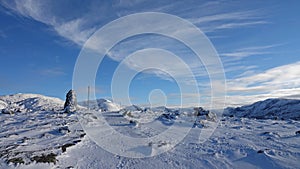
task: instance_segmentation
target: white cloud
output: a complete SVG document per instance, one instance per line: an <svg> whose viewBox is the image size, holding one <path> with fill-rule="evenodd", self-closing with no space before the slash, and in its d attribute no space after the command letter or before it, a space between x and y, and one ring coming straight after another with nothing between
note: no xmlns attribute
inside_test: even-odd
<svg viewBox="0 0 300 169"><path fill-rule="evenodd" d="M271 53L270 50L272 48L279 46L279 44L275 44L275 45L256 46L248 47L237 49L232 52L226 53L222 53L219 55L223 56L228 57L242 58L251 56L260 55L269 54Z"/></svg>
<svg viewBox="0 0 300 169"><path fill-rule="evenodd" d="M255 25L262 24L266 24L270 22L262 21L249 21L251 22L246 22L234 23L236 22L230 23L222 24L218 26L217 25L214 29L216 30L221 29L227 29L236 28Z"/></svg>
<svg viewBox="0 0 300 169"><path fill-rule="evenodd" d="M227 81L228 103L232 104L243 105L241 104L251 103L255 101L267 99L267 98L286 97L296 94L300 92L300 80L299 76L300 72L300 62L290 64L281 66L270 69L260 73L235 79L228 79Z"/></svg>
<svg viewBox="0 0 300 169"><path fill-rule="evenodd" d="M100 19L103 17L94 17L86 18L91 13L87 13L81 12L80 17L69 16L67 12L72 12L67 10L65 11L65 15L61 15L59 12L55 13L56 8L62 8L53 4L55 2L44 0L45 1L33 0L25 0L7 1L3 0L5 1L0 2L2 5L18 14L18 15L32 19L48 25L54 29L61 37L65 38L78 45L82 46L89 37L96 29L100 25L94 25ZM99 11L99 16L101 16L101 14Z"/></svg>
<svg viewBox="0 0 300 169"><path fill-rule="evenodd" d="M61 24L55 24L54 27L58 34L75 43L79 45L83 45L85 42L90 36L90 35L96 31L96 27L93 27L85 29L82 28L83 23L83 19L79 18L80 19L75 19L60 25Z"/></svg>
<svg viewBox="0 0 300 169"><path fill-rule="evenodd" d="M107 23L118 16L123 16L135 12L141 12L145 7L138 10L141 4L147 1L121 1L116 4L112 4L110 8L105 10L105 4L87 6L87 11L75 11L79 14L75 16L65 16L60 13L56 13L52 5L53 1L19 0L12 1L4 0L0 3L7 8L22 16L34 19L48 25L54 29L58 35L71 41L80 46L82 46L92 33L96 31L101 26ZM234 104L244 103L271 96L287 96L293 94L299 90L300 86L300 81L297 77L300 73L299 62L293 64L277 67L255 75L251 75L253 72L249 66L238 67L227 69L225 71L231 71L234 69L245 69L249 72L236 79L228 79L228 90L231 94L227 99ZM174 10L178 16L182 16L198 26L206 32L214 32L225 29L231 29L264 24L268 24L261 15L260 11L248 11L230 12L221 8L214 8L220 6L219 2L213 2L205 3L198 7L204 10L197 9L197 6L183 6L184 2L178 2L170 5L170 3L162 3L156 6L152 4L147 10L173 13L169 10ZM164 46L165 49L176 50L177 46L172 43L169 45L158 41L161 39L153 39L148 42L138 43L138 40L132 40L123 42L123 46L114 51L110 51L109 56L116 61L120 61L125 57L136 49L140 49L147 48L149 44L154 43L158 46ZM221 56L240 58L256 55L268 54L270 49L275 45L269 45L267 46L257 46L238 49L234 51L221 54ZM186 62L190 67L196 78L203 76L207 76L205 69L198 61L187 55L179 52L175 54L182 54ZM177 65L171 65L169 71L176 72L178 76L184 77L185 76ZM154 70L153 73L162 78L167 77L162 73ZM134 67L135 62L132 62L128 67ZM212 7L217 10L212 11ZM59 8L58 4L55 8ZM240 92L240 95L235 94ZM65 11L67 14L69 11Z"/></svg>
<svg viewBox="0 0 300 169"><path fill-rule="evenodd" d="M222 56L235 57L239 58L251 56L256 55L268 54L268 52L254 51L239 51L241 52L237 52L225 53L221 54Z"/></svg>
<svg viewBox="0 0 300 169"><path fill-rule="evenodd" d="M46 0L42 1L34 0L5 0L0 3L5 7L14 11L18 14L41 22L51 26L61 36L81 46L96 29L114 19L118 17L137 12L150 11L156 11L174 13L179 16L183 15L187 19L196 24L200 24L200 29L203 25L203 29L210 32L214 30L223 29L235 28L239 27L267 23L260 19L262 18L258 15L259 11L253 11L225 12L220 9L213 14L209 10L205 10L196 18L192 18L197 14L198 16L198 9L204 9L208 7L217 7L219 3L215 2L204 3L202 2L198 2L193 6L180 2L172 3L162 2L153 4L146 1L122 1L109 3L101 2L87 2L86 6L87 10L83 11L78 10L76 15L72 16L72 11L61 9L64 13L64 16L56 9L58 8L68 7L62 3Z"/></svg>
<svg viewBox="0 0 300 169"><path fill-rule="evenodd" d="M211 15L201 17L197 18L194 18L188 19L195 24L205 23L214 22L220 22L235 20L243 20L254 19L258 19L257 12L251 11L246 11L242 12L235 12L223 13Z"/></svg>

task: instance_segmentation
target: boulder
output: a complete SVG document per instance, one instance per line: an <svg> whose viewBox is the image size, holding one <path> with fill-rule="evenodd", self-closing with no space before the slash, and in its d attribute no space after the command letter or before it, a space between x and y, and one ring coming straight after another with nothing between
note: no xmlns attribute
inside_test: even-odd
<svg viewBox="0 0 300 169"><path fill-rule="evenodd" d="M77 101L76 94L74 90L71 90L67 93L65 102L64 107L64 112L66 113L75 112L77 108Z"/></svg>

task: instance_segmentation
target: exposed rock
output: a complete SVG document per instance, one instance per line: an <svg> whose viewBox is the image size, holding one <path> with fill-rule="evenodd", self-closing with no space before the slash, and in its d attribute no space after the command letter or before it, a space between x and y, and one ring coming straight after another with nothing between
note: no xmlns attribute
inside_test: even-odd
<svg viewBox="0 0 300 169"><path fill-rule="evenodd" d="M217 115L214 113L209 111L207 115L206 114L206 119L209 121L216 122L217 120Z"/></svg>
<svg viewBox="0 0 300 169"><path fill-rule="evenodd" d="M257 153L259 154L264 153L264 150L258 150Z"/></svg>
<svg viewBox="0 0 300 169"><path fill-rule="evenodd" d="M201 107L195 107L194 109L196 117L197 116L208 115L209 113L209 111L207 110L205 110Z"/></svg>
<svg viewBox="0 0 300 169"><path fill-rule="evenodd" d="M14 111L7 109L2 109L1 112L3 114L12 114L10 115L14 114Z"/></svg>
<svg viewBox="0 0 300 169"><path fill-rule="evenodd" d="M66 100L64 106L64 112L66 113L75 112L77 107L77 101L76 94L74 90L70 90L67 94L66 96Z"/></svg>

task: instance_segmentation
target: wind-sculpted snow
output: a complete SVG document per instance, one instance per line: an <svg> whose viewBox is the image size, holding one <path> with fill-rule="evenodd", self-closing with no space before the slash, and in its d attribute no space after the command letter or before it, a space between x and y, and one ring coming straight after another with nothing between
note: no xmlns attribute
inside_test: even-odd
<svg viewBox="0 0 300 169"><path fill-rule="evenodd" d="M0 110L5 109L7 107L7 103L1 100L0 101Z"/></svg>
<svg viewBox="0 0 300 169"><path fill-rule="evenodd" d="M12 164L27 164L39 162L50 163L55 164L57 161L56 156L66 151L67 147L74 145L81 141L81 138L85 135L79 124L75 114L71 114L67 115L63 113L63 101L59 99L39 95L27 94L15 94L17 95L1 96L0 99L6 102L7 104L4 110L12 113L9 114L5 113L0 113L0 121L1 125L0 134L0 157L5 163Z"/></svg>
<svg viewBox="0 0 300 169"><path fill-rule="evenodd" d="M284 99L268 99L266 100L257 102L253 104L235 108L227 108L225 112L226 112L225 115L229 116L244 117L262 119L280 119L285 120L287 119L300 120L300 100Z"/></svg>
<svg viewBox="0 0 300 169"><path fill-rule="evenodd" d="M2 108L14 112L8 114L0 113L0 168L111 168L204 168L299 168L300 152L300 122L289 119L285 120L262 119L235 117L218 117L213 112L198 108L189 108L179 109L162 107L150 108L135 106L126 107L116 111L105 111L101 109L89 110L80 106L76 114L71 113L67 114L63 113L64 102L60 99L30 94L18 94L7 96L0 96ZM148 139L147 145L128 149L133 152L146 155L159 154L148 158L130 158L114 154L97 145L91 137L93 133L86 133L80 122L90 129L95 129L94 134L108 128L98 128L102 125L99 120L108 124L114 131L108 131L99 136L112 147L122 147L122 145L116 145L119 141L112 139L115 132L120 133L119 140L125 144L125 137L140 138ZM187 136L172 149L173 142L163 138L153 141L149 138L157 136L175 124L179 124L183 127L190 123L191 129ZM257 104L256 108L265 109L275 109L274 105L284 107L276 109L286 110L285 105L290 110L296 110L298 105L296 101L287 100L278 102L272 101ZM216 122L219 126L205 142L199 142L200 133L211 128ZM181 130L177 130L174 135L179 134ZM161 154L158 153L165 150L169 150ZM259 114L258 109L254 111ZM108 102L114 106L113 102Z"/></svg>
<svg viewBox="0 0 300 169"><path fill-rule="evenodd" d="M72 166L75 168L167 168L276 168L298 168L300 157L300 144L299 146L300 135L295 132L300 131L300 123L296 121L259 120L244 118L237 118L223 117L220 121L219 127L215 131L213 135L204 143L199 143L197 140L202 129L209 128L210 121L205 121L203 126L192 128L189 135L173 149L157 156L146 158L138 159L123 157L116 154L112 154L102 149L87 137L80 143L65 154L58 157L60 167ZM131 124L116 112L105 112L103 115L114 129L125 135L133 137L150 137L164 131L168 126L156 121L151 124L143 124L137 127ZM166 148L171 144L163 140L156 142L149 142L148 146L142 147L133 150L143 153L151 153L160 148ZM96 123L90 120L91 125ZM104 137L109 137L109 133L108 135Z"/></svg>

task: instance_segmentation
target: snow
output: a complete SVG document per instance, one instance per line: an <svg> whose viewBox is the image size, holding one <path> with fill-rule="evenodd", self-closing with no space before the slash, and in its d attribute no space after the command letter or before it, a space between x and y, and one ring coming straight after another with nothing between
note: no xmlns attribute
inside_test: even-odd
<svg viewBox="0 0 300 169"><path fill-rule="evenodd" d="M286 99L268 99L266 100L257 102L250 105L248 105L236 108L229 108L225 111L225 115L229 116L244 117L262 119L283 119L281 120L289 119L300 120L300 100Z"/></svg>
<svg viewBox="0 0 300 169"><path fill-rule="evenodd" d="M295 114L299 114L297 101L287 100L268 101L238 109L250 111L246 113L240 111L234 116L215 117L213 113L200 113L196 117L194 108L187 108L180 110L161 107L151 109L134 106L122 108L110 101L104 99L97 103L98 109L89 111L85 108L79 107L77 113L63 114L64 101L55 98L32 94L18 94L6 96L0 96L0 108L13 110L15 114L0 114L0 168L104 168L234 168L299 168L300 152L300 134L296 133L300 131L300 122L293 119L295 115L291 115L287 110L293 110ZM92 133L85 134L80 123L83 119L91 127L99 127L99 119L103 119L117 132L127 137L142 138L154 137L176 124L180 127L191 126L189 134L173 148L173 141L162 139L148 142L147 146L137 148L131 150L143 154L152 154L156 156L144 158L131 158L113 154L97 145L91 138ZM32 159L36 156L46 155L52 153L56 154L56 163L38 163ZM284 117L284 121L280 118L276 120L271 116L267 115L268 119L260 119L254 118L265 114L264 110L280 110L286 113L276 112L279 117ZM214 125L219 125L211 136L202 144L200 135L203 131L212 129ZM24 164L7 163L8 159L23 158ZM115 138L109 133L105 133L107 139ZM129 122L132 120L139 122L138 126ZM180 134L181 131L179 127L173 134ZM119 140L111 140L111 146L116 146L112 143ZM163 149L170 150L160 154ZM213 116L218 119L209 118ZM64 152L62 146L66 147ZM96 129L94 134L98 133ZM126 139L121 137L118 139Z"/></svg>
<svg viewBox="0 0 300 169"><path fill-rule="evenodd" d="M121 108L121 106L107 99L96 99L98 100L93 100L89 102L89 108L93 110L104 111L119 111ZM88 102L86 101L82 101L84 102L79 102L79 105L86 107L88 107Z"/></svg>
<svg viewBox="0 0 300 169"><path fill-rule="evenodd" d="M0 101L0 110L3 109L5 109L7 107L7 103L1 100Z"/></svg>
<svg viewBox="0 0 300 169"><path fill-rule="evenodd" d="M63 146L69 143L74 143L82 137L83 131L78 123L77 116L74 114L67 115L63 113L63 101L59 99L40 95L28 94L15 94L17 95L5 96L1 96L0 99L8 103L6 109L14 113L10 114L1 114L0 117L1 128L0 133L0 156L2 159L11 160L17 158L21 158L24 163L27 164L32 163L32 159L37 156L46 155L51 153L60 154Z"/></svg>
<svg viewBox="0 0 300 169"><path fill-rule="evenodd" d="M150 158L138 159L127 158L112 154L102 149L93 142L87 137L75 147L73 147L66 153L59 157L59 165L64 167L67 166L74 166L74 168L164 168L252 168L298 168L300 156L300 144L299 146L300 137L295 135L295 130L299 130L300 123L296 121L257 120L242 118L232 118L224 117L211 138L202 144L197 143L197 136L198 128L194 128L189 136L176 147L166 153L156 156ZM277 133L280 137L263 134L269 132ZM258 153L260 149L264 153Z"/></svg>

